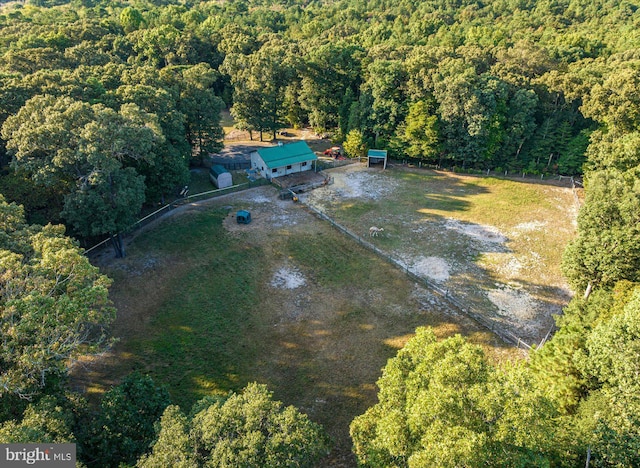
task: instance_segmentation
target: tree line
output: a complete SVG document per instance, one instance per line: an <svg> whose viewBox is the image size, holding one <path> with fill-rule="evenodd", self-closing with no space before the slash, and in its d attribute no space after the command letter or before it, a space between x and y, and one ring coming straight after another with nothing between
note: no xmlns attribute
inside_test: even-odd
<svg viewBox="0 0 640 468"><path fill-rule="evenodd" d="M563 255L563 272L577 295L557 320L558 332L526 361L508 366L492 364L481 351L458 336L438 343L431 332L422 329L385 367L379 385L379 402L351 424L355 455L362 466L583 466L640 466L640 391L638 387L640 324L640 189L637 181L640 164L640 36L640 12L634 2L569 0L437 0L426 2L395 0L172 2L31 1L0 6L0 194L0 298L2 337L0 360L0 441L77 441L81 461L88 466L168 466L312 466L330 445L320 428L294 409L275 403L266 388L254 385L226 399L200 401L189 412L171 405L166 392L144 376L134 375L106 394L96 408L66 389L69 361L81 353L102 351L109 343L108 328L116 313L107 297L109 281L82 256L80 247L56 224L63 220L69 232L81 237L118 233L136 217L144 203L155 203L188 181L188 168L222 145L220 110L229 106L239 128L271 136L282 127L310 126L353 148L384 147L393 156L441 166L575 175L584 173L585 199L579 214L577 234Z"/></svg>
<svg viewBox="0 0 640 468"><path fill-rule="evenodd" d="M121 166L111 181L93 179L93 187L106 207L109 194L118 183L130 191L134 208L141 199L153 202L186 182L188 164L220 147L222 135L218 117L220 108L229 106L239 128L273 137L279 128L309 126L341 142L348 139L351 147L373 146L389 150L391 156L447 167L571 175L580 174L590 136L601 124L582 106L609 71L633 60L634 7L615 3L496 1L366 2L357 0L298 2L236 0L229 2L154 3L141 1L128 3L36 1L6 5L0 15L0 124L13 117L32 99L42 95L71 99L121 112L121 106L140 108L138 125L156 129L152 147L131 148L111 155ZM12 162L11 178L3 177L3 193L27 207L27 214L39 222L64 220L71 226L72 201L67 206L67 216L60 215L72 190L82 185L87 174L78 173L72 182L66 167L57 167L47 179L33 177L34 170L24 156L28 128L21 131L15 120L1 133L0 166ZM77 152L71 141L44 134L48 156L57 151ZM140 182L123 176L129 166L145 179L144 199L140 194ZM108 226L97 227L75 226L77 234L109 230ZM64 115L67 126L75 116ZM23 121L31 118L24 108Z"/></svg>

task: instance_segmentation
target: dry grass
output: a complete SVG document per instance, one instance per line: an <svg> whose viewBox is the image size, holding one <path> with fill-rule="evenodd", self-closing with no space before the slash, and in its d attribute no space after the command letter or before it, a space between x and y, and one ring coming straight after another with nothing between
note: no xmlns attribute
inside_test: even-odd
<svg viewBox="0 0 640 468"><path fill-rule="evenodd" d="M482 345L497 360L514 358L520 354L465 317L454 314L440 298L407 280L406 276L308 213L301 205L278 200L275 188L263 187L187 208L135 238L126 260L103 260L103 270L116 280L111 293L119 312L113 333L122 340L109 355L76 372L76 383L97 394L136 368L169 386L175 401L186 408L204 395L238 390L251 380L267 383L278 399L301 409L326 427L337 444L325 466L353 466L348 431L349 421L375 403L376 381L383 366L408 340L417 326L432 326L440 338L459 333ZM283 271L292 271L305 282L297 288L277 280ZM232 215L238 208L251 210L253 223L239 226Z"/></svg>
<svg viewBox="0 0 640 468"><path fill-rule="evenodd" d="M553 315L558 314L571 296L560 272L560 260L565 245L574 234L577 209L572 189L553 185L461 175L403 168L384 171L356 166L327 170L334 177L335 184L313 191L305 199L354 232L365 236L369 226L384 227L384 233L375 239L376 246L405 263L407 268L449 290L458 300L529 343L538 343L553 325Z"/></svg>

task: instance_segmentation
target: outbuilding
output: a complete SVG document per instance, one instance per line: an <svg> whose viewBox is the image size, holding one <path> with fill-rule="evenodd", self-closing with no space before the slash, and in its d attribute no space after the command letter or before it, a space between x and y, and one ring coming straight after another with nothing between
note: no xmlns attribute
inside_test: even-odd
<svg viewBox="0 0 640 468"><path fill-rule="evenodd" d="M383 164L383 169L386 169L387 161L387 150L370 149L368 150L367 159L368 167L371 167L372 164Z"/></svg>
<svg viewBox="0 0 640 468"><path fill-rule="evenodd" d="M311 170L318 158L308 145L303 141L283 145L281 144L277 146L261 148L251 153L251 167L260 173L265 179L269 180L290 174Z"/></svg>
<svg viewBox="0 0 640 468"><path fill-rule="evenodd" d="M219 189L230 187L233 185L231 173L225 168L221 165L213 165L210 169L209 174L211 182Z"/></svg>

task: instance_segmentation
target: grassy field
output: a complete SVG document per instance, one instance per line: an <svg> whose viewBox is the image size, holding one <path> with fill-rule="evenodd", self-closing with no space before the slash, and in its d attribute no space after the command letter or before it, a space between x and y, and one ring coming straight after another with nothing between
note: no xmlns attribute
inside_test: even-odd
<svg viewBox="0 0 640 468"><path fill-rule="evenodd" d="M406 168L383 171L356 166L327 171L334 177L334 183L310 193L305 200L356 233L365 237L369 226L384 227L384 234L375 238L375 245L406 264L409 269L448 290L461 302L532 345L538 343L553 325L552 315L559 312L570 296L560 270L562 250L575 231L575 219L578 206L572 189L551 184L483 177L476 177Z"/></svg>
<svg viewBox="0 0 640 468"><path fill-rule="evenodd" d="M306 211L303 205L278 200L276 189L266 186L183 208L139 234L131 243L127 259L102 258L102 270L115 280L110 294L119 311L113 334L121 339L112 352L77 369L74 381L91 395L98 395L132 370L141 370L169 387L174 401L186 409L204 395L224 395L254 381L266 383L283 402L296 406L325 426L337 445L324 466L354 466L347 429L351 420L377 401L375 383L385 362L401 348L418 325L432 326L440 338L460 333L484 347L496 361L518 358L522 353L502 342L470 319L456 313L441 298L408 280L406 275ZM367 194L356 197L313 191L334 217L364 235L371 224L385 225L385 235L374 239L380 247L397 255L446 257L452 265L481 264L488 270L492 253L473 250L458 238L442 235L442 227L431 222L451 217L495 225L508 232L507 225L521 224L533 205L544 211L550 195L524 184L486 179L451 179L431 173L388 171L383 175L392 192L375 193L368 178L361 186ZM237 225L233 215L238 208L251 210L253 221L248 225ZM461 283L452 268L451 281ZM339 180L329 189L339 189ZM509 250L518 247L508 241Z"/></svg>
<svg viewBox="0 0 640 468"><path fill-rule="evenodd" d="M135 238L125 260L102 260L103 270L115 280L111 295L119 311L113 333L121 339L112 352L76 373L76 383L96 396L132 370L141 370L169 387L175 402L186 408L203 396L238 390L252 380L267 383L278 399L300 408L327 428L337 444L328 465L352 464L348 426L351 420L375 402L375 383L386 360L394 355L419 325L431 325L442 338L459 332L484 345L497 359L509 359L519 354L465 317L452 314L441 300L408 280L405 275L305 211L301 205L277 200L277 190L267 186L190 208L163 221ZM237 225L228 209L250 209L254 221L249 225ZM289 287L274 280L280 272L304 279L304 285Z"/></svg>

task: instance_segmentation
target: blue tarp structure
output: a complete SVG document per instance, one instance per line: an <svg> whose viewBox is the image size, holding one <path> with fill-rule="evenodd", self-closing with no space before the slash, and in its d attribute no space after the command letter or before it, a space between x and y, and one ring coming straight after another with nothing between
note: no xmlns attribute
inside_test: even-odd
<svg viewBox="0 0 640 468"><path fill-rule="evenodd" d="M242 224L249 224L251 221L251 213L245 210L238 210L236 214L237 223Z"/></svg>

